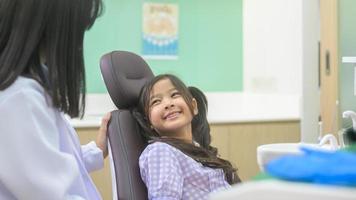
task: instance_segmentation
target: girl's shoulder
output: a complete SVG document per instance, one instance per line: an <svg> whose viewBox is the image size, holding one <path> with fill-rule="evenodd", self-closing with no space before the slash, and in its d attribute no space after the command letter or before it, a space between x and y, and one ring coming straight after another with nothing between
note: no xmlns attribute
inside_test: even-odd
<svg viewBox="0 0 356 200"><path fill-rule="evenodd" d="M157 141L152 143L151 143L148 145L146 147L142 153L142 154L146 154L152 152L166 152L174 154L178 153L179 150L172 146L166 143Z"/></svg>
<svg viewBox="0 0 356 200"><path fill-rule="evenodd" d="M140 162L145 162L151 159L153 160L157 158L158 159L171 159L184 162L187 159L185 154L178 149L164 142L161 142L157 141L148 145L141 154L139 158Z"/></svg>
<svg viewBox="0 0 356 200"><path fill-rule="evenodd" d="M142 164L146 162L150 162L149 160L170 160L174 160L181 164L186 165L196 165L200 166L201 164L197 162L192 158L189 156L185 154L179 149L167 143L158 141L155 141L147 146L141 154L139 160L140 163Z"/></svg>

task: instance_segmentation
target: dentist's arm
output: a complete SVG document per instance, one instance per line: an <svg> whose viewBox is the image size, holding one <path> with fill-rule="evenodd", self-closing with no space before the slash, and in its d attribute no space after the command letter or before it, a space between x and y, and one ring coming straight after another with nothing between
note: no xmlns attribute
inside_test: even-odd
<svg viewBox="0 0 356 200"><path fill-rule="evenodd" d="M102 119L101 125L99 131L99 132L96 139L96 145L103 151L103 155L105 159L106 158L108 154L108 153L107 130L109 122L111 117L111 113L109 111Z"/></svg>
<svg viewBox="0 0 356 200"><path fill-rule="evenodd" d="M48 105L43 95L37 91L25 90L21 90L16 93L0 101L0 180L2 184L15 198L20 200L45 199L57 200L70 199L83 199L71 193L71 187L79 173L78 167L75 158L71 155L60 151L59 139L61 134L66 134L59 132L56 122L56 110Z"/></svg>
<svg viewBox="0 0 356 200"><path fill-rule="evenodd" d="M90 172L101 169L103 166L103 159L107 157L108 153L107 134L107 127L111 117L111 113L108 113L103 117L100 128L95 142L91 142L86 145L82 145L82 150L83 158L86 169Z"/></svg>

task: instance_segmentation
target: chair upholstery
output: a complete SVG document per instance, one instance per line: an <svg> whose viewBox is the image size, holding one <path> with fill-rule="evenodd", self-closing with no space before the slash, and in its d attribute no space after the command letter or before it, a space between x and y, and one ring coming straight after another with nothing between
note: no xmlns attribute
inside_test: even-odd
<svg viewBox="0 0 356 200"><path fill-rule="evenodd" d="M114 169L112 169L114 175L115 183L112 190L117 192L113 195L118 199L139 200L147 199L147 190L141 178L139 170L138 159L146 144L144 140L139 133L137 124L130 111L137 104L139 93L144 84L154 76L148 65L140 56L126 51L114 51L105 55L101 58L100 65L102 75L109 94L112 100L118 109L112 112L110 123L108 128L109 146Z"/></svg>

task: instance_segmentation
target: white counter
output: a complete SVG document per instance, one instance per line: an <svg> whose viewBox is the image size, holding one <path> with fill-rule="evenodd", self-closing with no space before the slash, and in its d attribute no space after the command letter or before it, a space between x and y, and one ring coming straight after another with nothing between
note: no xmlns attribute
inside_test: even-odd
<svg viewBox="0 0 356 200"><path fill-rule="evenodd" d="M281 121L300 120L300 97L296 95L286 95L264 94L231 93L207 93L209 108L208 119L210 123L226 123L245 122L268 121Z"/></svg>
<svg viewBox="0 0 356 200"><path fill-rule="evenodd" d="M237 93L216 92L211 93L206 93L208 100L208 119L211 124L224 123L253 122L284 121L296 121L300 120L300 95L261 94ZM71 119L71 123L75 128L96 127L100 126L101 118L105 113L116 109L108 94L89 94L87 97L86 114L82 120L76 119Z"/></svg>

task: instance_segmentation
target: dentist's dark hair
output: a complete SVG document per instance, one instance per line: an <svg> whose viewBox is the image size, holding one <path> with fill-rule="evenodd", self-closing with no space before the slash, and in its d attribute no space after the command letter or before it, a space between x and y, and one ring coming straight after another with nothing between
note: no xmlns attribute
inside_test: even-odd
<svg viewBox="0 0 356 200"><path fill-rule="evenodd" d="M155 77L145 85L141 91L139 101L137 108L132 111L133 115L141 128L141 133L148 143L157 141L164 142L173 146L203 165L212 168L218 168L223 169L226 181L230 184L241 182L241 181L237 174L237 169L235 169L229 161L219 158L217 148L210 146L211 142L210 127L207 118L207 114L208 102L203 92L195 87L188 87L176 76L169 74L163 74ZM164 79L168 79L180 93L187 104L193 117L192 122L192 128L193 140L200 144L197 146L178 139L173 138L161 137L155 130L150 127L149 111L150 94L155 84L159 81ZM194 116L193 107L193 98L196 100L198 108L198 114Z"/></svg>
<svg viewBox="0 0 356 200"><path fill-rule="evenodd" d="M83 46L84 32L92 26L96 18L101 14L102 8L102 4L101 0L0 0L0 91L5 89L11 85L19 76L24 76L32 78L39 82L46 90L52 98L53 106L73 117L82 116L84 112L86 86L83 53ZM43 57L46 63L40 62ZM45 63L46 67L40 65Z"/></svg>

